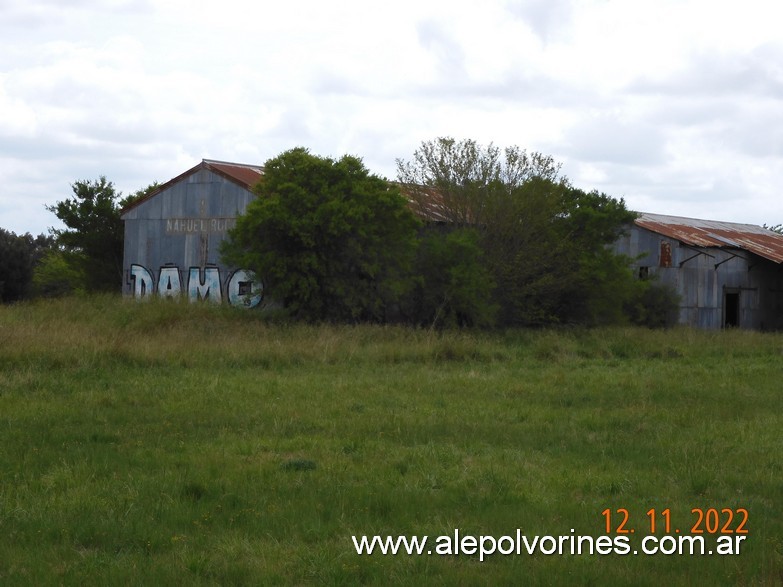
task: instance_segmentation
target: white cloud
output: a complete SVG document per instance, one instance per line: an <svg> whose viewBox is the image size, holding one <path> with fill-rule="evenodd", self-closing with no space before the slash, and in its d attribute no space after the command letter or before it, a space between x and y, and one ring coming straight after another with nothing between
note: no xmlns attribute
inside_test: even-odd
<svg viewBox="0 0 783 587"><path fill-rule="evenodd" d="M778 28L783 7L770 1L642 0L631 3L614 0L497 0L484 3L410 0L381 4L352 0L335 4L311 1L275 4L226 0L219 6L181 0L80 0L67 5L51 0L0 2L0 181L0 226L19 232L40 232L57 220L42 207L70 195L70 182L105 175L126 193L178 175L204 157L260 163L296 145L323 155L356 154L376 172L393 176L395 158L409 158L420 141L446 135L549 152L564 162L564 170L578 186L623 197L637 209L762 223L783 222L776 192L783 179L783 44Z"/></svg>
<svg viewBox="0 0 783 587"><path fill-rule="evenodd" d="M661 128L644 120L624 120L622 116L612 112L602 111L582 117L579 122L566 133L565 151L568 155L581 161L619 163L630 166L639 166L660 165L666 158L665 148L666 138Z"/></svg>

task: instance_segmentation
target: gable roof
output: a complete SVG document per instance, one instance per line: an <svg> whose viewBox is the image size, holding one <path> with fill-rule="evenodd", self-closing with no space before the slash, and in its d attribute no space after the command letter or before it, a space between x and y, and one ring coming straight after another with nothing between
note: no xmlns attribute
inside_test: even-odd
<svg viewBox="0 0 783 587"><path fill-rule="evenodd" d="M702 247L731 248L745 250L779 264L783 263L783 235L756 225L697 219L646 213L642 213L635 221L636 225L691 246Z"/></svg>
<svg viewBox="0 0 783 587"><path fill-rule="evenodd" d="M154 197L171 186L198 171L204 169L211 171L249 190L263 177L263 167L259 165L245 164L203 159L201 163L161 185L151 193L120 210L122 215L144 202Z"/></svg>

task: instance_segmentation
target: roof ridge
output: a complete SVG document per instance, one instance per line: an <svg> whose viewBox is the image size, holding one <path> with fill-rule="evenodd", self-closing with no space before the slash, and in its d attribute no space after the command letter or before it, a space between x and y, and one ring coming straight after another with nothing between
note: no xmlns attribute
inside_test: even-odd
<svg viewBox="0 0 783 587"><path fill-rule="evenodd" d="M691 220L699 222L727 224L758 227L763 228L761 225L747 222L740 222L720 220L700 218L671 214L664 214L652 212L639 212L637 213L643 216L654 216L666 218L674 218L687 220Z"/></svg>
<svg viewBox="0 0 783 587"><path fill-rule="evenodd" d="M263 170L263 165L256 164L242 163L220 160L203 158L202 162L206 164L228 165L232 166L241 167L257 170Z"/></svg>

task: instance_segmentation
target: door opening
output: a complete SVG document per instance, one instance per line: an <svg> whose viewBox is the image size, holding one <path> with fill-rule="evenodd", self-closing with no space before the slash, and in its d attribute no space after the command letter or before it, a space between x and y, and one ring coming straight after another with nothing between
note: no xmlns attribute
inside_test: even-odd
<svg viewBox="0 0 783 587"><path fill-rule="evenodd" d="M739 292L726 292L724 298L724 328L739 327L739 307L740 309L739 300Z"/></svg>

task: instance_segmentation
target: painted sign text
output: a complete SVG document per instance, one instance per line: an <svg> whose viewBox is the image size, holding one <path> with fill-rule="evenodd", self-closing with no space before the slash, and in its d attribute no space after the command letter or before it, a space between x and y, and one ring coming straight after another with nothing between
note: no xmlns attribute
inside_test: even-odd
<svg viewBox="0 0 783 587"><path fill-rule="evenodd" d="M187 270L181 270L175 266L167 266L161 267L156 281L152 271L141 265L131 264L129 275L130 294L137 299L144 299L156 294L162 297L178 297L184 294L192 302L203 300L221 304L225 298L232 305L251 308L257 306L262 301L262 288L250 272L240 269L232 272L223 281L219 267L191 267Z"/></svg>
<svg viewBox="0 0 783 587"><path fill-rule="evenodd" d="M166 220L166 235L210 233L225 233L236 225L236 218L171 218Z"/></svg>

